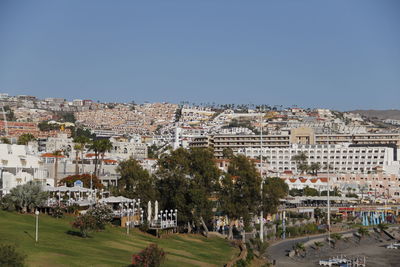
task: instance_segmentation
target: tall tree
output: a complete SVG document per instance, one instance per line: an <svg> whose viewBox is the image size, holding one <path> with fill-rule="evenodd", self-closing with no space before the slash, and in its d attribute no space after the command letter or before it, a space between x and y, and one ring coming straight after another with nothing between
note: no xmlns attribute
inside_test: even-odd
<svg viewBox="0 0 400 267"><path fill-rule="evenodd" d="M100 157L100 167L98 169L98 174L96 175L100 176L100 174L104 160L105 154L106 152L110 152L113 147L112 142L108 139L104 139L100 140L100 151L99 149Z"/></svg>
<svg viewBox="0 0 400 267"><path fill-rule="evenodd" d="M87 147L90 143L90 139L87 136L81 135L80 136L76 136L73 140L73 141L75 144L74 148L76 151L76 153L81 153L81 167L83 174L84 172L84 163L83 161L84 157L84 153ZM79 171L78 164L78 160L76 160L76 173L77 175ZM76 159L78 158L78 154L76 154Z"/></svg>
<svg viewBox="0 0 400 267"><path fill-rule="evenodd" d="M262 208L265 213L273 214L276 213L280 204L280 199L281 199L287 196L289 191L288 186L283 180L277 177L273 177L275 178L267 178L264 183L262 187Z"/></svg>
<svg viewBox="0 0 400 267"><path fill-rule="evenodd" d="M79 153L82 148L81 144L77 143L74 144L75 156L75 175L78 175L79 173ZM83 159L82 160L83 162Z"/></svg>
<svg viewBox="0 0 400 267"><path fill-rule="evenodd" d="M118 188L120 192L123 195L130 198L140 198L145 204L149 201L154 201L156 197L155 183L154 179L147 170L143 169L141 165L134 158L130 158L119 163L119 165L116 170L120 174L120 178L118 181Z"/></svg>
<svg viewBox="0 0 400 267"><path fill-rule="evenodd" d="M320 163L316 162L315 163L311 163L309 167L309 169L313 175L317 176L319 171L321 168L321 167Z"/></svg>
<svg viewBox="0 0 400 267"><path fill-rule="evenodd" d="M162 205L168 209L173 209L177 208L180 215L178 217L180 224L187 223L190 232L190 225L194 224L203 228L206 236L208 232L207 224L211 223L213 204L211 198L217 190L220 173L214 162L213 154L211 150L200 148L196 148L189 150L181 148L171 152L171 155L164 155L159 161L159 170L157 173L157 186Z"/></svg>
<svg viewBox="0 0 400 267"><path fill-rule="evenodd" d="M309 165L308 167L307 160L308 158L305 152L301 152L298 154L293 156L291 160L296 162L297 167L301 172L302 173L307 172L305 171L309 170Z"/></svg>
<svg viewBox="0 0 400 267"><path fill-rule="evenodd" d="M232 229L234 221L243 218L245 225L249 223L251 216L255 214L258 210L261 202L261 196L260 192L261 188L261 177L253 162L243 155L233 156L230 162L227 173L224 176L221 182L221 188L219 198L222 211L228 216L231 221L230 225L229 238L233 237Z"/></svg>
<svg viewBox="0 0 400 267"><path fill-rule="evenodd" d="M110 140L108 139L97 139L93 141L90 146L90 150L94 151L95 155L95 169L94 173L98 176L100 176L100 171L102 162L104 159L105 153L111 150L112 148L112 144ZM100 159L100 169L99 166L99 157Z"/></svg>
<svg viewBox="0 0 400 267"><path fill-rule="evenodd" d="M59 158L63 157L62 155L62 151L58 150L57 150L53 152L52 155L54 158L54 186L57 187L58 185L58 164Z"/></svg>

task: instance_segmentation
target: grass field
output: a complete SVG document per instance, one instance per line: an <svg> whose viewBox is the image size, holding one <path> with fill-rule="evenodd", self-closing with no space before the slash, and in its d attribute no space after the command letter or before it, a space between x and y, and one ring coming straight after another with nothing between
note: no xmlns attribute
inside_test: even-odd
<svg viewBox="0 0 400 267"><path fill-rule="evenodd" d="M196 235L187 235L179 234L159 239L134 229L128 237L123 228L109 226L105 231L93 233L90 238L83 238L66 233L72 229L71 224L73 218L69 217L61 219L56 219L46 215L40 215L39 224L39 241L36 245L34 240L35 232L35 215L23 215L15 213L0 211L0 243L16 244L18 250L27 255L26 262L28 266L125 266L129 264L133 253L138 252L151 243L156 243L167 252L166 260L163 266L221 266L237 255L238 250L230 246L226 240L218 238L206 238Z"/></svg>

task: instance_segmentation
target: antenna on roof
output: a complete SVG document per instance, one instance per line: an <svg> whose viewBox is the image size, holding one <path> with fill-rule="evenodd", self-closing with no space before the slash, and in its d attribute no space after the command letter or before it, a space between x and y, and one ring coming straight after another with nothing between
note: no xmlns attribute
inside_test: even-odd
<svg viewBox="0 0 400 267"><path fill-rule="evenodd" d="M4 105L1 106L1 107L3 115L4 122L5 128L5 135L8 136L8 127L6 113L4 109Z"/></svg>

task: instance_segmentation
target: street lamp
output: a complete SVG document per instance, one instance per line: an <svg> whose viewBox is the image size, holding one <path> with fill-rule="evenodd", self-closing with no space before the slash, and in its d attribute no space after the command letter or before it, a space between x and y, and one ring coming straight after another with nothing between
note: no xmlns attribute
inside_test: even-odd
<svg viewBox="0 0 400 267"><path fill-rule="evenodd" d="M175 225L177 228L177 209L175 209L175 214L174 212L175 218L175 222L176 220Z"/></svg>
<svg viewBox="0 0 400 267"><path fill-rule="evenodd" d="M37 210L35 211L36 219L36 227L35 240L36 244L38 241L38 225L39 211Z"/></svg>
<svg viewBox="0 0 400 267"><path fill-rule="evenodd" d="M3 195L3 182L4 184L3 179L3 167L0 167L0 199Z"/></svg>

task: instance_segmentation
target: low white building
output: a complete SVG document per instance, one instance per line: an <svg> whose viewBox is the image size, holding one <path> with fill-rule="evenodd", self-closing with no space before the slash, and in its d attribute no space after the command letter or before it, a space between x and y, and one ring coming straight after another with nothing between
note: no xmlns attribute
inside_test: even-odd
<svg viewBox="0 0 400 267"><path fill-rule="evenodd" d="M44 185L48 184L53 186L54 180L48 178L48 173L46 169L43 165L43 162L30 146L0 144L0 191L3 195L9 193L12 188L26 183L30 181L37 181Z"/></svg>
<svg viewBox="0 0 400 267"><path fill-rule="evenodd" d="M322 191L326 191L328 188L328 178L316 177L294 177L290 178L283 178L287 185L288 183L289 190L293 189L297 189L302 190L307 187L315 189L321 192ZM331 189L332 191L332 186Z"/></svg>

